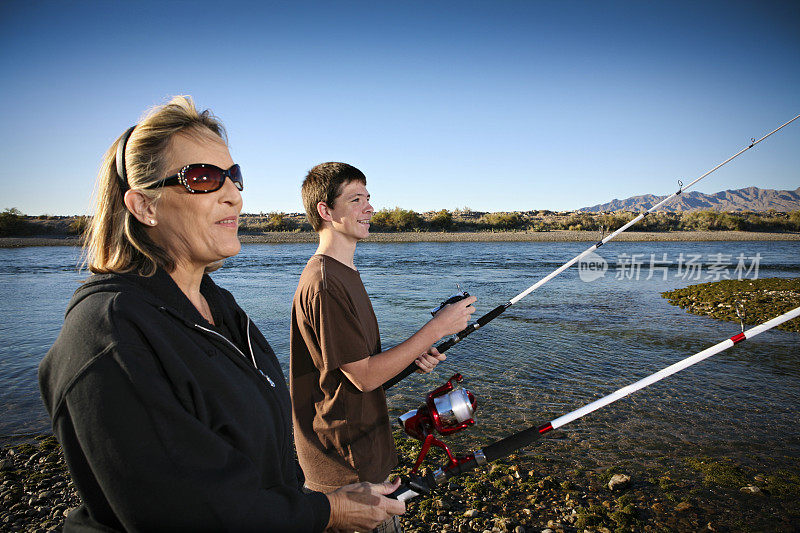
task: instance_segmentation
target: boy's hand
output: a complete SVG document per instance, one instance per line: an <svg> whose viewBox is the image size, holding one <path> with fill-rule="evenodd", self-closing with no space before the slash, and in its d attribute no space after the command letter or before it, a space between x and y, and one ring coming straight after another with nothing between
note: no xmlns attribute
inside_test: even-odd
<svg viewBox="0 0 800 533"><path fill-rule="evenodd" d="M436 348L432 346L428 350L428 351L420 355L415 361L415 362L419 368L418 373L430 373L438 364L440 362L446 360L446 355L439 352Z"/></svg>
<svg viewBox="0 0 800 533"><path fill-rule="evenodd" d="M475 296L470 297L448 305L439 310L429 323L436 326L439 338L460 332L468 326L470 317L475 312L475 308L471 305L477 300Z"/></svg>

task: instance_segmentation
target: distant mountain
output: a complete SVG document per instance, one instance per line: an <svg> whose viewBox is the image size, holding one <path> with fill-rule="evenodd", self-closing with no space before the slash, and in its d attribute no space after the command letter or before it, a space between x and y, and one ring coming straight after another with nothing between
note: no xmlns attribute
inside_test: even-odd
<svg viewBox="0 0 800 533"><path fill-rule="evenodd" d="M754 186L737 190L728 190L709 195L693 191L685 192L659 209L665 211L676 212L702 210L710 210L734 212L754 212L774 210L780 212L791 212L800 209L800 186L793 191L785 190L761 189ZM583 208L578 210L583 212L630 211L645 211L667 196L648 195L636 196L623 200L615 199L608 203Z"/></svg>

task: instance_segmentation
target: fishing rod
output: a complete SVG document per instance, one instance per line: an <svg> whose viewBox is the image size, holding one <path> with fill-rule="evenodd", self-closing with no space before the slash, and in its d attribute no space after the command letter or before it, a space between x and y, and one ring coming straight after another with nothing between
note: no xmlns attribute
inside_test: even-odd
<svg viewBox="0 0 800 533"><path fill-rule="evenodd" d="M477 407L477 401L472 393L463 389L454 389L453 381L461 381L461 375L455 376L443 386L429 394L424 405L401 416L398 421L409 436L423 441L422 451L409 476L404 477L400 487L389 496L404 501L429 492L451 478L507 456L529 445L546 433L563 426L712 356L754 336L800 316L800 306L764 323L729 338L584 406L539 426L533 426L513 434L461 458L456 458L445 444L433 436L434 430L444 435L459 431L475 424L474 413ZM416 473L431 445L444 449L448 459L447 464L434 471L423 476Z"/></svg>
<svg viewBox="0 0 800 533"><path fill-rule="evenodd" d="M680 181L678 190L636 217L615 231L599 241L534 284L505 303L498 306L487 313L458 333L436 346L437 350L442 353L461 341L473 332L484 326L501 314L507 309L573 265L641 220L647 215L673 199L709 175L799 118L798 115L757 140L753 137L750 144L685 186ZM400 373L383 384L383 389L388 389L418 369L415 363L411 363ZM434 312L445 305L469 297L467 293L462 291L442 303Z"/></svg>

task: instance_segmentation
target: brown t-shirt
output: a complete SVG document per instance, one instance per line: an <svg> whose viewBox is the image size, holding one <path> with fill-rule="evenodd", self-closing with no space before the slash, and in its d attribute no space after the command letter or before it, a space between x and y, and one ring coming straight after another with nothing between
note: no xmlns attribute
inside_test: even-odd
<svg viewBox="0 0 800 533"><path fill-rule="evenodd" d="M381 351L378 324L369 299L358 272L328 256L314 255L309 260L301 276L293 301L290 340L290 390L292 398L295 439L299 461L306 477L306 484L310 489L326 492L358 481L383 482L397 463L397 458L383 390L379 388L370 392L361 392L349 381L340 369L342 365L363 359Z"/></svg>

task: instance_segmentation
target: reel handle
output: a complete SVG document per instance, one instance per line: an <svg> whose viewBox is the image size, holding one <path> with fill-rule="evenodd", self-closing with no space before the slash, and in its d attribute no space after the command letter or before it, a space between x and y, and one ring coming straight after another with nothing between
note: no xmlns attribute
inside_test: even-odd
<svg viewBox="0 0 800 533"><path fill-rule="evenodd" d="M436 485L436 482L429 473L424 477L417 475L413 475L410 477L402 477L400 486L393 492L385 497L403 501L407 501L421 495L429 493Z"/></svg>
<svg viewBox="0 0 800 533"><path fill-rule="evenodd" d="M407 501L416 497L420 495L420 493L416 492L409 486L403 483L396 490L385 497L401 501Z"/></svg>

